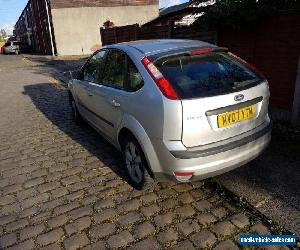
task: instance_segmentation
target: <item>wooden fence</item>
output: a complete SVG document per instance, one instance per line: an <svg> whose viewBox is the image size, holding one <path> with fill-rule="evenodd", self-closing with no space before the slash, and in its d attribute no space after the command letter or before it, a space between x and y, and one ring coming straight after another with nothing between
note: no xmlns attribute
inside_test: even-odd
<svg viewBox="0 0 300 250"><path fill-rule="evenodd" d="M103 46L106 45L123 42L138 40L157 39L165 39L172 38L172 39L176 38L180 39L181 38L187 39L200 40L208 42L215 44L217 43L217 32L214 31L210 32L200 32L196 31L192 28L182 27L177 27L173 25L150 27L141 27L137 24L133 25L130 25L105 29L103 28L100 29L102 44Z"/></svg>

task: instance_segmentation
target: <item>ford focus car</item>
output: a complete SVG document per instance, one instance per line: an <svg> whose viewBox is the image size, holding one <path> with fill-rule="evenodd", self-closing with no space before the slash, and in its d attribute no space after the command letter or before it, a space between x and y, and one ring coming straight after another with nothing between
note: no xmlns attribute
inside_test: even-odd
<svg viewBox="0 0 300 250"><path fill-rule="evenodd" d="M270 142L271 136L271 127L268 109L270 95L267 80L252 66L226 49L205 42L186 40L146 40L110 45L94 53L79 72L73 74L73 78L69 83L69 95L75 121L79 123L84 119L119 150L123 153L125 162L124 166L130 183L137 188L143 188L147 174L160 181L166 180L193 181L215 176L243 165L260 155Z"/></svg>

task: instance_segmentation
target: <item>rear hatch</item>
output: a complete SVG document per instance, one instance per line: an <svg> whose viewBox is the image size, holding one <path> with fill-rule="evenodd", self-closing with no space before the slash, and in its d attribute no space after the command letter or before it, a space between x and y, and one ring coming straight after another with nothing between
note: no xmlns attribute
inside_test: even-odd
<svg viewBox="0 0 300 250"><path fill-rule="evenodd" d="M181 100L182 106L182 142L187 147L191 147L209 144L237 136L254 129L266 121L268 111L269 91L267 82L253 67L234 55L224 52L214 52L207 50L199 50L192 52L162 57L155 61L155 65L173 87Z"/></svg>

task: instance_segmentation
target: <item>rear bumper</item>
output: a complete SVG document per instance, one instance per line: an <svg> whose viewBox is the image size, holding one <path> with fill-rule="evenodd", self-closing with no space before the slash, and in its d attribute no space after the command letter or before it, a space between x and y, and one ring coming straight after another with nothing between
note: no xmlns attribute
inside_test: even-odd
<svg viewBox="0 0 300 250"><path fill-rule="evenodd" d="M222 145L205 149L188 150L174 151L170 151L170 152L175 158L182 159L189 159L208 156L210 155L214 155L220 153L231 150L235 148L240 147L253 141L254 141L263 136L271 131L272 127L271 122L270 124L261 130L253 134L251 134L239 140L228 143L226 145Z"/></svg>
<svg viewBox="0 0 300 250"><path fill-rule="evenodd" d="M243 165L254 159L261 154L263 150L267 147L271 139L271 124L252 135L237 141L232 144L223 145L222 147L216 147L203 151L204 150L188 151L189 150L181 151L163 151L159 154L159 158L161 167L160 171L154 171L155 179L162 181L167 180L176 181L174 174L174 172L194 172L193 177L188 181L195 181L204 179L218 175L227 172Z"/></svg>

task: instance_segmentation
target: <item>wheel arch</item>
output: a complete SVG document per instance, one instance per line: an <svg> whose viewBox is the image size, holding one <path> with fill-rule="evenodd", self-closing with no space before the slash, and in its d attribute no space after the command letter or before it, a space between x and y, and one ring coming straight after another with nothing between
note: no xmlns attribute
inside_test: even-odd
<svg viewBox="0 0 300 250"><path fill-rule="evenodd" d="M118 134L118 141L120 149L122 149L122 144L126 136L133 136L137 141L142 149L149 167L148 172L151 177L155 177L153 173L158 169L159 169L159 162L153 146L149 137L146 132L142 126L133 116L129 115L124 115L122 124L121 125Z"/></svg>

